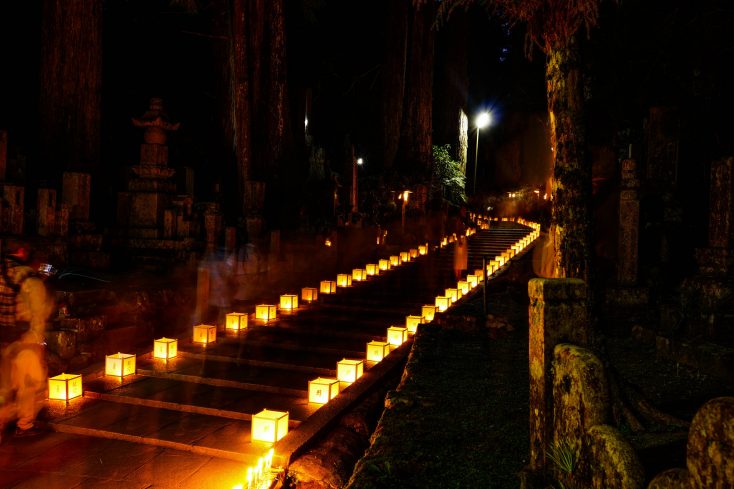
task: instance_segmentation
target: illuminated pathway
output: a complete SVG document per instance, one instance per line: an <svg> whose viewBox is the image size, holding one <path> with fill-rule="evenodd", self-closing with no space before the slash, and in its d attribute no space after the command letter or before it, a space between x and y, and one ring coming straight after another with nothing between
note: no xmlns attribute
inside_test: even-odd
<svg viewBox="0 0 734 489"><path fill-rule="evenodd" d="M243 467L238 477L222 479L222 487L248 486L246 467L250 467L250 486L255 487L253 478L264 478L270 459L257 465L274 445L276 466L285 463L314 437L329 428L330 421L359 400L390 368L399 368L410 347L410 338L382 361L365 360L367 343L374 341L386 342L389 326L406 327L406 315L421 315L423 305L434 305L436 297L458 286L453 274L453 246L433 246L426 256L420 256L363 281L354 281L350 287L337 287L334 295L319 294L317 302L300 306L293 312L278 310L276 319L268 321L257 320L250 310L248 327L238 333L218 331L215 342L205 345L193 343L190 334L178 338L178 355L168 360L153 359L151 354L137 357L137 373L120 378L98 373L84 376L84 396L68 402L53 401L54 429L59 432L105 438L234 461ZM530 228L511 222L492 222L491 230L480 231L469 240L469 274L481 266L483 254L494 258L530 232ZM336 397L324 404L309 401L309 382L337 377L337 362L344 359L363 361L365 375L352 384L338 381L334 386ZM275 444L252 440L252 416L265 410L288 414L287 423L289 433ZM266 304L279 304L280 294L289 293L302 297L300 290L280 291L262 299ZM319 390L328 397L329 380ZM318 288L320 284L302 284ZM285 431L282 424L276 430Z"/></svg>

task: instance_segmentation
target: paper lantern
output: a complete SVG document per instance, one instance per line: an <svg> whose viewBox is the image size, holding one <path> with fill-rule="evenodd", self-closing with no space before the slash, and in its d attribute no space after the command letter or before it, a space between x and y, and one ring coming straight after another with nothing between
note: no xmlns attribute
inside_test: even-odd
<svg viewBox="0 0 734 489"><path fill-rule="evenodd" d="M445 296L448 297L451 302L452 303L457 301L459 296L458 295L458 290L455 288L448 288L446 289L445 290Z"/></svg>
<svg viewBox="0 0 734 489"><path fill-rule="evenodd" d="M211 343L216 341L216 326L204 324L200 324L193 327L193 332L192 341L196 343L206 344Z"/></svg>
<svg viewBox="0 0 734 489"><path fill-rule="evenodd" d="M251 440L271 443L275 443L286 435L288 431L288 412L273 411L266 409L252 416L251 427Z"/></svg>
<svg viewBox="0 0 734 489"><path fill-rule="evenodd" d="M154 358L165 359L173 358L177 356L177 340L164 337L154 341Z"/></svg>
<svg viewBox="0 0 734 489"><path fill-rule="evenodd" d="M317 300L318 296L318 292L316 288L307 287L302 288L301 297L304 302L313 302Z"/></svg>
<svg viewBox="0 0 734 489"><path fill-rule="evenodd" d="M419 245L419 247L418 249L419 255L426 255L428 251L428 249L427 245Z"/></svg>
<svg viewBox="0 0 734 489"><path fill-rule="evenodd" d="M402 251L404 252L400 252L400 261L402 262L406 262L410 261L410 256L409 252Z"/></svg>
<svg viewBox="0 0 734 489"><path fill-rule="evenodd" d="M416 333L418 325L422 323L423 318L422 316L408 315L406 318L406 326L405 326L409 333Z"/></svg>
<svg viewBox="0 0 734 489"><path fill-rule="evenodd" d="M448 238L446 237L444 237L440 243L441 247L443 247L447 246L448 242Z"/></svg>
<svg viewBox="0 0 734 489"><path fill-rule="evenodd" d="M367 264L365 268L367 276L374 276L379 274L379 268L377 264Z"/></svg>
<svg viewBox="0 0 734 489"><path fill-rule="evenodd" d="M342 287L347 287L351 286L352 282L352 276L349 274L339 274L338 273L336 282L337 286Z"/></svg>
<svg viewBox="0 0 734 489"><path fill-rule="evenodd" d="M447 310L450 304L450 298L445 296L437 296L435 299L435 305L438 310L438 312L443 312Z"/></svg>
<svg viewBox="0 0 734 489"><path fill-rule="evenodd" d="M460 280L457 284L457 288L461 293L462 296L468 294L468 293L470 289L468 281L464 280Z"/></svg>
<svg viewBox="0 0 734 489"><path fill-rule="evenodd" d="M367 343L367 347L366 356L367 360L379 362L386 356L390 353L390 345L388 342L378 341L372 341Z"/></svg>
<svg viewBox="0 0 734 489"><path fill-rule="evenodd" d="M337 379L327 378L318 378L313 380L309 381L308 385L309 397L309 402L324 404L338 395L339 391L339 382Z"/></svg>
<svg viewBox="0 0 734 489"><path fill-rule="evenodd" d="M433 321L436 311L437 307L434 305L423 305L422 308L422 317L425 322L428 322Z"/></svg>
<svg viewBox="0 0 734 489"><path fill-rule="evenodd" d="M366 271L363 269L353 269L352 274L352 279L355 281L361 281L366 280L366 275L367 277Z"/></svg>
<svg viewBox="0 0 734 489"><path fill-rule="evenodd" d="M390 261L390 265L391 267L400 265L400 257L397 255L393 255L389 258Z"/></svg>
<svg viewBox="0 0 734 489"><path fill-rule="evenodd" d="M73 399L82 395L82 377L78 374L68 374L62 373L62 374L49 378L48 383L49 399L63 400L67 401Z"/></svg>
<svg viewBox="0 0 734 489"><path fill-rule="evenodd" d="M226 330L235 331L239 331L247 328L248 324L248 315L244 313L233 312L226 314L225 327Z"/></svg>
<svg viewBox="0 0 734 489"><path fill-rule="evenodd" d="M323 280L325 281L321 281L320 286L320 292L323 294L335 294L337 285L335 281Z"/></svg>
<svg viewBox="0 0 734 489"><path fill-rule="evenodd" d="M123 376L135 374L136 370L136 354L123 354L118 352L117 354L109 355L106 356L105 367L105 374L108 375L123 377Z"/></svg>
<svg viewBox="0 0 734 489"><path fill-rule="evenodd" d="M337 379L342 382L352 383L354 382L363 375L364 367L364 361L362 360L344 359L337 362Z"/></svg>
<svg viewBox="0 0 734 489"><path fill-rule="evenodd" d="M473 288L477 286L479 281L477 275L473 274L468 274L470 275L467 275L466 279L470 287Z"/></svg>
<svg viewBox="0 0 734 489"><path fill-rule="evenodd" d="M414 259L418 257L419 255L419 250L414 248L409 250L409 255L411 259Z"/></svg>
<svg viewBox="0 0 734 489"><path fill-rule="evenodd" d="M379 269L379 270L384 271L389 269L390 268L390 264L389 260L385 259L380 259L378 263Z"/></svg>
<svg viewBox="0 0 734 489"><path fill-rule="evenodd" d="M256 305L256 319L267 321L273 320L277 318L277 309L276 305L265 304Z"/></svg>
<svg viewBox="0 0 734 489"><path fill-rule="evenodd" d="M294 310L298 308L298 296L293 294L284 294L280 296L280 308L283 310Z"/></svg>
<svg viewBox="0 0 734 489"><path fill-rule="evenodd" d="M403 343L408 339L408 332L407 328L398 326L390 326L387 330L387 342L394 346L399 346Z"/></svg>

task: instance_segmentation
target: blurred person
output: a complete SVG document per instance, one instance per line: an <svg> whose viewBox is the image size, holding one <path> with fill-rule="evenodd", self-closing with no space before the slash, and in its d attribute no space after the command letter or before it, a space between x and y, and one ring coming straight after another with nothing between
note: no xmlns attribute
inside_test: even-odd
<svg viewBox="0 0 734 489"><path fill-rule="evenodd" d="M8 241L3 244L0 260L0 327L9 327L25 329L20 338L3 349L0 360L0 442L6 426L11 422L16 421L16 436L32 436L41 432L36 425L36 417L45 404L47 381L47 369L45 357L45 336L47 320L52 310L53 304L42 280L27 266L30 256L30 248L27 243L16 241Z"/></svg>

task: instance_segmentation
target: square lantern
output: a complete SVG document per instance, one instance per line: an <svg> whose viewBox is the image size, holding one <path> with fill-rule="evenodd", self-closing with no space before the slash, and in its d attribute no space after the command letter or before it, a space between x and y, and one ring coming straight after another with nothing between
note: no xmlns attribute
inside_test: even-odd
<svg viewBox="0 0 734 489"><path fill-rule="evenodd" d="M418 251L419 253L419 255L426 255L428 251L428 246L426 245L419 245Z"/></svg>
<svg viewBox="0 0 734 489"><path fill-rule="evenodd" d="M135 374L136 370L136 354L123 354L118 352L117 354L109 355L106 356L105 367L105 374L108 375L123 377L127 375Z"/></svg>
<svg viewBox="0 0 734 489"><path fill-rule="evenodd" d="M390 261L390 266L392 267L400 265L400 256L396 255L392 255L389 259Z"/></svg>
<svg viewBox="0 0 734 489"><path fill-rule="evenodd" d="M318 296L318 289L311 287L303 287L301 293L301 299L305 302L313 302L317 300Z"/></svg>
<svg viewBox="0 0 734 489"><path fill-rule="evenodd" d="M339 394L339 380L334 378L317 378L308 382L309 402L324 404L335 397Z"/></svg>
<svg viewBox="0 0 734 489"><path fill-rule="evenodd" d="M436 312L437 306L433 305L423 305L422 308L422 317L425 322L429 322L433 321Z"/></svg>
<svg viewBox="0 0 734 489"><path fill-rule="evenodd" d="M390 326L387 330L387 342L392 345L399 346L405 342L408 338L408 332L407 328L398 326Z"/></svg>
<svg viewBox="0 0 734 489"><path fill-rule="evenodd" d="M379 270L384 271L389 270L390 266L390 264L389 260L385 259L380 259L378 263L379 269Z"/></svg>
<svg viewBox="0 0 734 489"><path fill-rule="evenodd" d="M238 332L239 331L247 328L248 324L248 315L244 313L233 312L226 314L225 329L226 330Z"/></svg>
<svg viewBox="0 0 734 489"><path fill-rule="evenodd" d="M367 360L378 362L388 355L390 351L390 345L388 342L378 341L372 341L367 344L366 356Z"/></svg>
<svg viewBox="0 0 734 489"><path fill-rule="evenodd" d="M354 382L363 375L364 367L364 361L362 360L344 359L337 362L337 379L342 382L352 383Z"/></svg>
<svg viewBox="0 0 734 489"><path fill-rule="evenodd" d="M478 282L482 282L484 279L484 270L480 269L476 269L474 272L474 274L477 278Z"/></svg>
<svg viewBox="0 0 734 489"><path fill-rule="evenodd" d="M473 274L469 274L466 278L470 288L473 288L477 286L479 281L477 275Z"/></svg>
<svg viewBox="0 0 734 489"><path fill-rule="evenodd" d="M451 303L451 301L449 297L443 296L437 296L435 299L435 305L437 309L437 312L443 312L447 310Z"/></svg>
<svg viewBox="0 0 734 489"><path fill-rule="evenodd" d="M164 337L154 341L154 353L153 351L154 358L165 359L173 358L177 356L177 340Z"/></svg>
<svg viewBox="0 0 734 489"><path fill-rule="evenodd" d="M446 289L445 290L445 296L448 297L451 302L452 303L457 301L459 297L457 288L448 288Z"/></svg>
<svg viewBox="0 0 734 489"><path fill-rule="evenodd" d="M459 289L462 295L462 296L468 294L468 293L470 289L468 281L464 280L460 280L457 284L457 289Z"/></svg>
<svg viewBox="0 0 734 489"><path fill-rule="evenodd" d="M379 274L379 268L378 264L367 264L365 268L366 274L369 276L374 276Z"/></svg>
<svg viewBox="0 0 734 489"><path fill-rule="evenodd" d="M49 378L48 383L49 399L65 400L66 401L73 399L82 395L82 376L78 374L68 374L62 373L62 374Z"/></svg>
<svg viewBox="0 0 734 489"><path fill-rule="evenodd" d="M406 262L410 261L410 256L409 252L402 251L404 252L400 252L400 261L402 262Z"/></svg>
<svg viewBox="0 0 734 489"><path fill-rule="evenodd" d="M273 411L265 409L263 411L252 415L251 426L251 440L271 443L275 443L286 435L288 431L288 412Z"/></svg>
<svg viewBox="0 0 734 489"><path fill-rule="evenodd" d="M406 317L406 326L405 326L409 333L416 333L418 325L422 323L423 317L421 316L410 315Z"/></svg>
<svg viewBox="0 0 734 489"><path fill-rule="evenodd" d="M409 250L409 255L411 259L414 259L418 257L419 255L419 250L414 248Z"/></svg>
<svg viewBox="0 0 734 489"><path fill-rule="evenodd" d="M366 280L366 275L367 277L366 271L363 269L353 269L352 274L352 279L355 281L361 281Z"/></svg>
<svg viewBox="0 0 734 489"><path fill-rule="evenodd" d="M323 294L334 294L336 291L337 286L336 281L332 281L326 280L320 282L320 292Z"/></svg>
<svg viewBox="0 0 734 489"><path fill-rule="evenodd" d="M212 343L216 341L216 326L204 324L200 324L193 326L193 330L192 341L196 343L204 344Z"/></svg>
<svg viewBox="0 0 734 489"><path fill-rule="evenodd" d="M294 294L284 294L280 296L280 310L294 310L298 308L298 296Z"/></svg>
<svg viewBox="0 0 734 489"><path fill-rule="evenodd" d="M266 304L256 305L256 319L267 321L273 320L277 318L277 309L276 305Z"/></svg>
<svg viewBox="0 0 734 489"><path fill-rule="evenodd" d="M352 285L352 276L349 274L339 274L338 273L336 282L338 287L348 287Z"/></svg>

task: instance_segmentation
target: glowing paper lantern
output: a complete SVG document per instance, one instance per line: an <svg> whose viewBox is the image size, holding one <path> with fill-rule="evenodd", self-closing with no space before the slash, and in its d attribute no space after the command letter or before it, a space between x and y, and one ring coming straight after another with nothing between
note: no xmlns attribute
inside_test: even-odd
<svg viewBox="0 0 734 489"><path fill-rule="evenodd" d="M109 375L122 377L126 375L131 375L136 373L136 354L123 354L118 352L117 354L109 355L106 356L105 367L105 374Z"/></svg>
<svg viewBox="0 0 734 489"><path fill-rule="evenodd" d="M283 310L294 310L298 308L298 296L293 294L284 294L280 296L280 308Z"/></svg>
<svg viewBox="0 0 734 489"><path fill-rule="evenodd" d="M347 287L351 286L352 282L352 276L349 274L339 274L338 273L336 282L338 287Z"/></svg>
<svg viewBox="0 0 734 489"><path fill-rule="evenodd" d="M165 359L173 358L177 356L177 340L164 337L154 341L154 358Z"/></svg>
<svg viewBox="0 0 734 489"><path fill-rule="evenodd" d="M313 302L317 300L318 296L318 292L316 288L308 287L303 287L302 290L301 297L304 302Z"/></svg>
<svg viewBox="0 0 734 489"><path fill-rule="evenodd" d="M468 281L463 280L459 280L457 284L457 289L461 292L462 296L467 294L468 293L470 289Z"/></svg>
<svg viewBox="0 0 734 489"><path fill-rule="evenodd" d="M398 326L392 326L387 329L387 342L392 345L399 346L403 343L408 339L408 332L407 328Z"/></svg>
<svg viewBox="0 0 734 489"><path fill-rule="evenodd" d="M479 281L479 280L476 274L470 274L468 275L467 275L466 279L470 287L473 288L477 286Z"/></svg>
<svg viewBox="0 0 734 489"><path fill-rule="evenodd" d="M335 281L323 280L325 281L321 281L320 286L320 292L323 294L335 294L337 285Z"/></svg>
<svg viewBox="0 0 734 489"><path fill-rule="evenodd" d="M252 441L258 441L274 443L284 437L288 431L288 412L273 411L265 409L264 410L252 416L251 427L251 437Z"/></svg>
<svg viewBox="0 0 734 489"><path fill-rule="evenodd" d="M422 316L424 321L428 322L433 321L436 312L437 306L433 305L423 305L422 308Z"/></svg>
<svg viewBox="0 0 734 489"><path fill-rule="evenodd" d="M419 245L418 251L419 253L419 255L426 255L428 251L428 246L426 245Z"/></svg>
<svg viewBox="0 0 734 489"><path fill-rule="evenodd" d="M256 305L256 319L267 321L273 320L277 318L277 309L276 305L265 304Z"/></svg>
<svg viewBox="0 0 734 489"><path fill-rule="evenodd" d="M445 296L437 296L435 299L435 305L439 312L443 312L447 310L450 304L450 298Z"/></svg>
<svg viewBox="0 0 734 489"><path fill-rule="evenodd" d="M309 402L324 404L338 395L339 391L339 382L337 379L327 378L319 378L309 381L308 387L309 395Z"/></svg>
<svg viewBox="0 0 734 489"><path fill-rule="evenodd" d="M447 246L448 242L448 238L446 237L444 237L441 242L441 247L443 247Z"/></svg>
<svg viewBox="0 0 734 489"><path fill-rule="evenodd" d="M366 356L367 360L378 362L388 355L390 351L390 345L388 342L378 341L372 341L367 344Z"/></svg>
<svg viewBox="0 0 734 489"><path fill-rule="evenodd" d="M354 382L363 375L364 367L364 361L362 360L344 359L337 362L337 379L342 382L352 383Z"/></svg>
<svg viewBox="0 0 734 489"><path fill-rule="evenodd" d="M410 315L406 317L406 326L405 326L409 333L416 333L418 325L422 323L423 317L421 316Z"/></svg>
<svg viewBox="0 0 734 489"><path fill-rule="evenodd" d="M365 268L367 276L374 276L379 274L379 268L377 264L367 264Z"/></svg>
<svg viewBox="0 0 734 489"><path fill-rule="evenodd" d="M379 269L379 270L384 271L389 269L390 268L390 264L389 260L385 259L380 259L378 263Z"/></svg>
<svg viewBox="0 0 734 489"><path fill-rule="evenodd" d="M361 281L366 280L367 274L365 270L363 269L353 269L352 274L352 279L355 281Z"/></svg>
<svg viewBox="0 0 734 489"><path fill-rule="evenodd" d="M63 400L67 401L82 395L82 377L78 374L68 374L62 373L62 374L49 378L48 383L49 399Z"/></svg>
<svg viewBox="0 0 734 489"><path fill-rule="evenodd" d="M404 252L400 252L400 261L402 262L406 262L410 261L410 256L409 252L402 251Z"/></svg>
<svg viewBox="0 0 734 489"><path fill-rule="evenodd" d="M414 248L409 250L409 255L411 259L417 258L419 255L419 250Z"/></svg>
<svg viewBox="0 0 734 489"><path fill-rule="evenodd" d="M389 257L390 262L390 266L396 266L400 265L400 257L397 255L393 255Z"/></svg>
<svg viewBox="0 0 734 489"><path fill-rule="evenodd" d="M446 289L445 290L445 296L448 297L451 302L452 303L457 301L459 296L458 297L458 292L456 288L448 288Z"/></svg>
<svg viewBox="0 0 734 489"><path fill-rule="evenodd" d="M233 312L226 315L225 329L232 331L239 331L247 328L248 324L248 315L243 313Z"/></svg>
<svg viewBox="0 0 734 489"><path fill-rule="evenodd" d="M193 332L192 341L196 343L206 344L211 343L216 341L216 326L212 325L202 324L193 326Z"/></svg>

